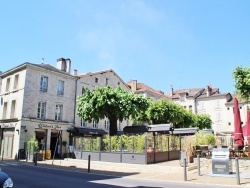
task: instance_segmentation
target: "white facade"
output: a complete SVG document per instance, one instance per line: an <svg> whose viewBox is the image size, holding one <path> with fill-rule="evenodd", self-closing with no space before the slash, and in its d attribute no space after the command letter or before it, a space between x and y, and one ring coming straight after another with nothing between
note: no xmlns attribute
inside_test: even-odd
<svg viewBox="0 0 250 188"><path fill-rule="evenodd" d="M224 133L231 133L235 130L233 130L234 124L233 122L229 123L230 116L231 117L233 117L233 113L227 108L226 104L229 100L231 101L232 99L230 94L214 94L216 95L198 97L197 102L197 113L200 114L208 114L210 117L212 121L212 128L214 132L219 134Z"/></svg>

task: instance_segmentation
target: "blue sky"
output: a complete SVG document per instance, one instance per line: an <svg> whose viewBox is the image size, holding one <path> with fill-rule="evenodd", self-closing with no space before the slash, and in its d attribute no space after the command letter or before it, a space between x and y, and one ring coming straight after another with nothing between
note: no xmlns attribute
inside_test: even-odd
<svg viewBox="0 0 250 188"><path fill-rule="evenodd" d="M133 80L144 83L157 90L161 90L168 93L171 84L174 89L186 88L203 87L211 83L212 87L219 87L222 93L235 91L232 73L236 66L248 67L250 62L250 0L244 0L151 0L45 0L41 1L27 0L1 0L0 5L0 37L1 41L0 50L1 63L0 70L5 71L25 62L36 63L41 63L44 57L44 62L56 66L56 59L61 57L72 59L72 70L77 69L79 73L93 72L111 68L126 82Z"/></svg>

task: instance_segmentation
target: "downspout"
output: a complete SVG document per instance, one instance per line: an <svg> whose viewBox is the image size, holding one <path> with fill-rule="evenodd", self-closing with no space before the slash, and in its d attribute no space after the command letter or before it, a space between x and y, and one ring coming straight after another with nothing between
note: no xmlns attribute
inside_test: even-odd
<svg viewBox="0 0 250 188"><path fill-rule="evenodd" d="M76 115L76 106L77 92L77 87L79 78L80 77L76 76L75 85L75 92L74 105L74 109L73 122L73 126L75 126L75 125L76 121L75 123ZM69 145L73 145L73 140L72 133L69 133Z"/></svg>

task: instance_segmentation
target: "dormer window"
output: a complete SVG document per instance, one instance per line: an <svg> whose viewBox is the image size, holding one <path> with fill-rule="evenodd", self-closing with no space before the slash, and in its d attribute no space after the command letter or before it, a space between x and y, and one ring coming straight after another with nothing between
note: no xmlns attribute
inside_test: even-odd
<svg viewBox="0 0 250 188"><path fill-rule="evenodd" d="M185 101L186 99L186 95L184 94L180 94L179 97L180 101Z"/></svg>

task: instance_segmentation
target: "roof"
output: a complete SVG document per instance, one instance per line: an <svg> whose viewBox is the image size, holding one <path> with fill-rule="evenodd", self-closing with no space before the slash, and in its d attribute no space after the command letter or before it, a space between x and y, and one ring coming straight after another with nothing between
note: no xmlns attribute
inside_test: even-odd
<svg viewBox="0 0 250 188"><path fill-rule="evenodd" d="M158 95L165 96L163 91L157 90L154 89L143 83L137 83L136 90L136 92L143 92L147 91ZM128 82L127 83L127 84L131 89L132 85L132 81Z"/></svg>
<svg viewBox="0 0 250 188"><path fill-rule="evenodd" d="M48 64L35 64L27 62L24 63L2 73L0 76L4 76L10 74L14 71L20 70L26 68L28 66L33 66L37 67L51 71L59 73L73 77L75 76L71 75L64 71L62 71L58 69L57 68L52 66Z"/></svg>
<svg viewBox="0 0 250 188"><path fill-rule="evenodd" d="M196 97L197 95L199 96L204 90L204 88L190 88L186 89L182 89L176 90L174 91L172 97L170 94L166 94L166 96L173 99L175 98L179 98L180 94L185 94L187 98L188 97Z"/></svg>
<svg viewBox="0 0 250 188"><path fill-rule="evenodd" d="M113 72L114 74L115 75L116 75L121 82L129 89L130 89L127 85L118 75L113 69L106 69L108 70L104 70L95 72L91 72L79 74L77 76L81 78L81 77L88 76L92 76L100 74L103 74L109 72Z"/></svg>

